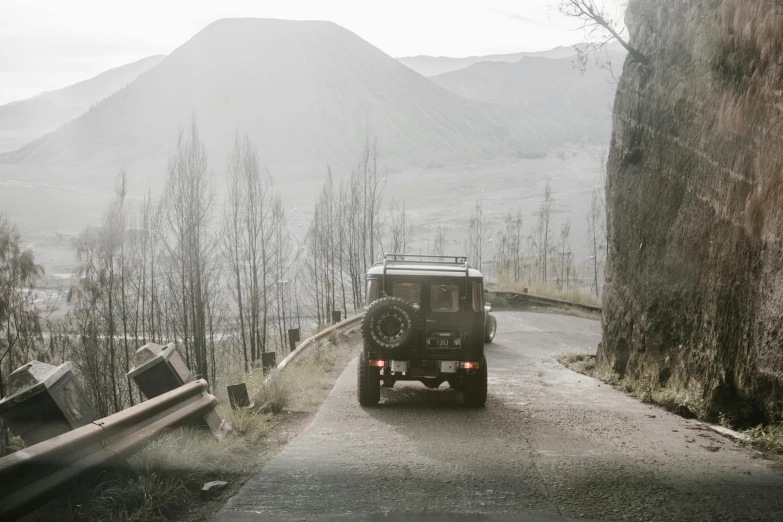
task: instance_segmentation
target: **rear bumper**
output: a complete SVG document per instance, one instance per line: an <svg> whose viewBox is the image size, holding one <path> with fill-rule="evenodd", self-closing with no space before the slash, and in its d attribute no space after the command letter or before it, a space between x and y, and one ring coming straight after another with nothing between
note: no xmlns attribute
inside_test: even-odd
<svg viewBox="0 0 783 522"><path fill-rule="evenodd" d="M369 365L380 369L382 377L400 380L412 380L438 378L445 380L457 376L471 375L479 369L481 362L473 360L435 360L431 359L407 360L373 358L368 361Z"/></svg>

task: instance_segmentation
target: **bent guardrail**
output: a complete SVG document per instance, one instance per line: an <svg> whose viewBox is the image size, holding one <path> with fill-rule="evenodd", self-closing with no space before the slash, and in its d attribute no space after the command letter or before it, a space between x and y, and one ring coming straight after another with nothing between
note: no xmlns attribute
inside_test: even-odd
<svg viewBox="0 0 783 522"><path fill-rule="evenodd" d="M35 509L58 494L76 479L91 471L117 465L163 432L200 418L215 408L218 399L207 393L207 381L197 380L122 411L16 452L0 459L0 484L4 485L0 493L0 520L13 520Z"/></svg>

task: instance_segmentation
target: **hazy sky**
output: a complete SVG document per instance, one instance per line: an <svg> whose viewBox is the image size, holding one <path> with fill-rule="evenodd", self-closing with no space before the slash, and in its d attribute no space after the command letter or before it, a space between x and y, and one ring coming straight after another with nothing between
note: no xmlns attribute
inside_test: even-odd
<svg viewBox="0 0 783 522"><path fill-rule="evenodd" d="M550 7L556 0L290 0L265 1L237 0L137 0L120 2L113 0L0 0L0 104L33 96L45 90L55 89L86 79L106 70L154 54L168 54L212 21L227 17L253 17L330 20L352 31L392 56L427 55L462 56L547 49L578 42L582 38L573 21L564 19Z"/></svg>

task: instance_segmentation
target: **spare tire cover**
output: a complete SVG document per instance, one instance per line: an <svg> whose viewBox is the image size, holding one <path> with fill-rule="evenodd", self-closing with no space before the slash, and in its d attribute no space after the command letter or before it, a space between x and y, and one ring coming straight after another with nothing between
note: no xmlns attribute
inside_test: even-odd
<svg viewBox="0 0 783 522"><path fill-rule="evenodd" d="M416 309L406 301L395 297L384 297L373 302L367 310L363 318L361 330L364 341L370 347L376 349L394 349L404 347L412 341L415 335L417 320L417 314Z"/></svg>

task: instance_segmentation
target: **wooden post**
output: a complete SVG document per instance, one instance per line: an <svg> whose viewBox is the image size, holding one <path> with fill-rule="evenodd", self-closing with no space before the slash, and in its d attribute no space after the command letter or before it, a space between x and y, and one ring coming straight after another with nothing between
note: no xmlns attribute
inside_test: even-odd
<svg viewBox="0 0 783 522"><path fill-rule="evenodd" d="M250 404L246 383L240 383L233 385L228 385L227 390L231 407L234 411L240 408L248 407Z"/></svg>
<svg viewBox="0 0 783 522"><path fill-rule="evenodd" d="M289 329L288 332L289 348L292 352L296 347L296 343L300 341L300 332L299 327L295 329Z"/></svg>
<svg viewBox="0 0 783 522"><path fill-rule="evenodd" d="M276 367L276 352L262 352L262 367L265 374Z"/></svg>

